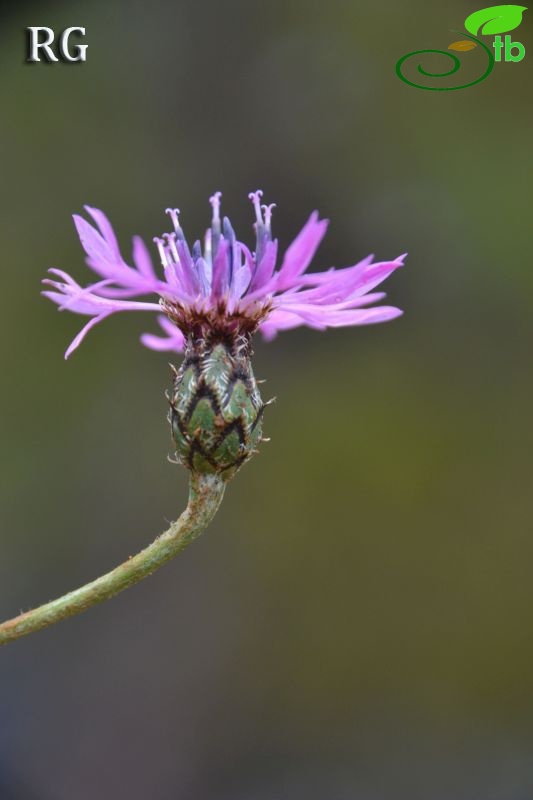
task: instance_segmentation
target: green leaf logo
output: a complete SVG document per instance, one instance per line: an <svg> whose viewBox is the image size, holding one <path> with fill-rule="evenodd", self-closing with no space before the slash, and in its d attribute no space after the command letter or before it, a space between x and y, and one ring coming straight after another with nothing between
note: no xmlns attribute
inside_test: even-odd
<svg viewBox="0 0 533 800"><path fill-rule="evenodd" d="M465 29L474 35L481 33L485 35L491 35L508 32L518 27L522 20L522 13L528 8L518 5L499 5L486 8L469 15L465 21Z"/></svg>

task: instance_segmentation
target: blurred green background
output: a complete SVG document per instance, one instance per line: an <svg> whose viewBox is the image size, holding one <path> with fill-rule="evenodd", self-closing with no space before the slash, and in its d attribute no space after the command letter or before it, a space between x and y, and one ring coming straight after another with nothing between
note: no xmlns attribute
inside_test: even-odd
<svg viewBox="0 0 533 800"><path fill-rule="evenodd" d="M104 322L66 365L61 356L83 318L59 313L38 294L47 266L64 267L84 283L89 277L70 217L87 203L106 210L127 254L134 232L149 241L168 226L164 208L178 205L188 235L200 236L209 221L208 195L218 188L240 238L252 242L252 214L246 194L260 186L276 205L275 229L285 247L315 207L332 222L313 268L352 264L372 251L382 260L409 251L407 266L386 283L390 302L405 309L405 317L386 325L318 333L302 329L256 347L255 370L278 400L264 420L272 442L238 475L212 528L174 564L112 602L0 651L0 800L176 800L352 800L463 800L529 800L533 795L533 731L531 359L533 273L531 259L533 37L529 10L515 36L527 46L523 63L497 65L487 81L461 92L423 92L400 83L393 69L401 54L427 47L446 47L476 2L393 2L194 0L7 3L0 28L1 176L0 612L6 618L89 580L148 543L184 507L187 473L165 461L170 446L163 392L169 381L168 358L141 348L139 334L157 328L150 316L124 315ZM31 25L87 27L88 61L73 65L25 65L25 29Z"/></svg>

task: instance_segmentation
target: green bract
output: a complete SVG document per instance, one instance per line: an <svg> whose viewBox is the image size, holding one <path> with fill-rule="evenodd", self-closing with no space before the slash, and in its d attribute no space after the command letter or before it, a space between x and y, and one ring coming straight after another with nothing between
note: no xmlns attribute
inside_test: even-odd
<svg viewBox="0 0 533 800"><path fill-rule="evenodd" d="M251 367L249 338L244 336L222 338L209 336L205 339L190 339L187 344L184 360L176 373L172 393L169 397L171 407L169 417L178 460L192 471L202 474L218 474L225 479L231 478L237 470L256 450L262 434L261 420L265 406L262 401Z"/></svg>

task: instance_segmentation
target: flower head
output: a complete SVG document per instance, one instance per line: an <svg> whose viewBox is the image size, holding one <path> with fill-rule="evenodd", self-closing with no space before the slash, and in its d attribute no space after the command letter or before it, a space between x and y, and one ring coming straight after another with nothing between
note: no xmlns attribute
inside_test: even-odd
<svg viewBox="0 0 533 800"><path fill-rule="evenodd" d="M190 248L181 227L179 209L166 209L174 230L154 239L162 266L162 278L155 270L148 250L139 236L133 238L132 267L123 260L112 226L101 210L85 207L97 227L75 214L74 220L89 266L100 279L84 288L62 270L50 269L53 278L44 280L51 287L42 293L63 309L89 316L89 320L67 349L66 358L76 349L90 329L110 315L122 311L152 311L158 313L162 335L144 334L141 341L150 349L184 351L188 338L216 334L222 337L250 337L258 328L268 340L280 331L303 325L318 329L383 322L398 316L403 312L392 306L368 306L382 300L385 294L371 291L402 264L404 256L385 262L373 262L371 256L351 267L311 273L306 272L329 224L314 212L285 253L280 266L276 269L278 244L272 237L271 220L274 205L261 205L262 191L249 194L254 208L256 243L254 252L237 239L228 218L220 216L220 191L211 196L212 220L202 245L198 240ZM156 295L158 301L138 299Z"/></svg>

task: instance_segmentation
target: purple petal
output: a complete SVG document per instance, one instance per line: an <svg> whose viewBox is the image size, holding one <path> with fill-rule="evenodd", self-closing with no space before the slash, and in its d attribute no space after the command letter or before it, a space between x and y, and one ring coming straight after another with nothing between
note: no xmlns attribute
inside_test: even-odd
<svg viewBox="0 0 533 800"><path fill-rule="evenodd" d="M185 345L185 338L181 332L167 317L160 315L158 321L166 336L158 336L150 333L146 333L141 336L141 340L144 345L150 349L162 352L169 351L183 352Z"/></svg>
<svg viewBox="0 0 533 800"><path fill-rule="evenodd" d="M232 299L236 300L240 299L249 287L253 268L253 260L250 251L238 241L233 244L233 271L231 289L231 295Z"/></svg>
<svg viewBox="0 0 533 800"><path fill-rule="evenodd" d="M378 262L369 266L364 272L360 280L354 289L354 293L358 295L364 294L368 292L387 278L397 269L403 265L403 255L391 262Z"/></svg>
<svg viewBox="0 0 533 800"><path fill-rule="evenodd" d="M97 231L85 220L80 215L74 214L73 218L81 243L88 257L95 263L112 263L116 260L116 256L113 250Z"/></svg>
<svg viewBox="0 0 533 800"><path fill-rule="evenodd" d="M363 295L355 294L349 295L347 299L341 300L337 291L333 294L329 293L321 296L316 296L304 291L289 295L280 295L275 298L275 307L289 311L294 310L295 306L314 308L324 308L341 310L342 309L355 308L370 304L381 300L387 296L384 292L376 292Z"/></svg>
<svg viewBox="0 0 533 800"><path fill-rule="evenodd" d="M319 220L316 210L311 215L306 224L287 250L282 264L277 276L276 288L280 291L290 287L298 276L305 272L326 232L329 220Z"/></svg>
<svg viewBox="0 0 533 800"><path fill-rule="evenodd" d="M270 341L276 336L279 331L291 329L305 324L303 319L294 314L282 310L276 309L269 315L266 321L261 324L259 328L265 340Z"/></svg>
<svg viewBox="0 0 533 800"><path fill-rule="evenodd" d="M291 329L304 324L315 329L324 330L329 327L339 327L372 324L391 320L399 316L403 313L399 308L384 306L368 309L341 309L333 307L291 306L289 310L281 308L277 308L270 314L268 318L259 328L267 340L272 339L279 331Z"/></svg>
<svg viewBox="0 0 533 800"><path fill-rule="evenodd" d="M316 327L337 327L367 324L389 320L401 315L402 311L394 307L382 306L369 309L343 309L314 306L303 306L299 307L293 306L290 310L299 316L309 325Z"/></svg>
<svg viewBox="0 0 533 800"><path fill-rule="evenodd" d="M227 241L221 236L213 266L213 272L211 296L212 299L219 299L227 292L229 280L228 245Z"/></svg>
<svg viewBox="0 0 533 800"><path fill-rule="evenodd" d="M134 259L138 264L139 269L133 269L124 262L121 256L116 238L109 222L102 212L87 207L105 235L104 237L84 219L78 215L73 215L74 222L81 242L87 255L87 262L93 271L105 278L111 280L116 283L118 287L106 288L102 295L110 297L116 296L123 297L160 292L161 284L154 271L147 251L139 237L134 238Z"/></svg>
<svg viewBox="0 0 533 800"><path fill-rule="evenodd" d="M249 288L249 293L252 295L259 290L265 290L266 286L272 277L276 263L278 242L275 240L273 241L267 241L264 248L264 252L260 262L257 266Z"/></svg>
<svg viewBox="0 0 533 800"><path fill-rule="evenodd" d="M176 336L174 339L161 337L149 333L141 334L140 340L143 345L152 350L160 352L173 351L182 353L184 349L185 342L181 340Z"/></svg>
<svg viewBox="0 0 533 800"><path fill-rule="evenodd" d="M85 205L84 208L92 217L99 228L102 235L113 254L115 258L120 259L120 250L117 239L112 226L107 217L101 210Z"/></svg>
<svg viewBox="0 0 533 800"><path fill-rule="evenodd" d="M133 236L133 251L132 253L133 261L138 271L147 278L153 280L158 280L154 269L152 260L149 251L141 237L137 236Z"/></svg>
<svg viewBox="0 0 533 800"><path fill-rule="evenodd" d="M383 281L398 268L403 266L404 255L392 261L372 263L372 255L368 257L354 266L341 269L331 269L325 272L313 273L302 276L302 281L311 286L327 286L340 292L346 296L351 293L363 294Z"/></svg>
<svg viewBox="0 0 533 800"><path fill-rule="evenodd" d="M77 349L89 331L100 322L104 320L110 314L101 314L100 316L96 316L90 319L73 340L67 349L64 356L65 360L69 358L72 353Z"/></svg>
<svg viewBox="0 0 533 800"><path fill-rule="evenodd" d="M179 261L182 269L182 277L184 288L189 294L193 296L197 295L200 290L200 285L197 273L194 266L188 247L185 241L179 238L176 242L176 246L179 257Z"/></svg>
<svg viewBox="0 0 533 800"><path fill-rule="evenodd" d="M373 308L349 310L336 312L332 312L331 315L326 315L325 320L328 327L337 327L372 324L388 321L396 318L402 315L403 311L399 308L388 306L381 306Z"/></svg>
<svg viewBox="0 0 533 800"><path fill-rule="evenodd" d="M196 261L196 268L200 287L200 291L203 296L206 297L210 294L211 288L211 269L210 267L203 257L199 257Z"/></svg>
<svg viewBox="0 0 533 800"><path fill-rule="evenodd" d="M48 279L42 281L52 287L53 291L46 291L42 293L58 305L76 313L95 315L103 313L112 313L120 311L160 311L160 304L154 303L115 299L102 296L93 291L99 284L83 288L76 284L72 279L67 283L62 283Z"/></svg>

